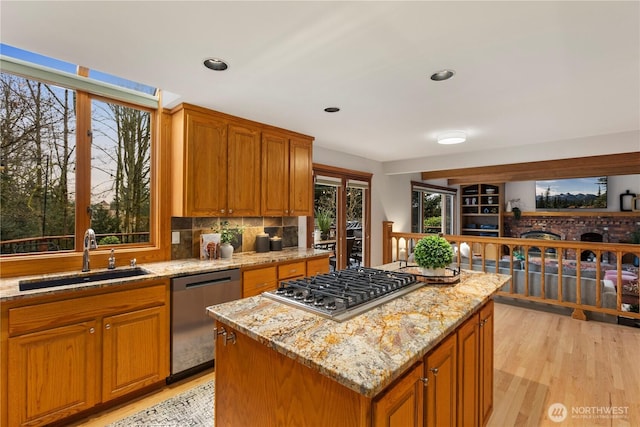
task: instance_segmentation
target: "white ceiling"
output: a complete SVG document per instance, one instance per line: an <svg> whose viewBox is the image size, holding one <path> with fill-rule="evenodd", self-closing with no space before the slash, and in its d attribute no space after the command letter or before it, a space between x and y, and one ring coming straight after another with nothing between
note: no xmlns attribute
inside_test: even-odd
<svg viewBox="0 0 640 427"><path fill-rule="evenodd" d="M314 136L318 146L384 162L508 148L640 129L640 2L563 2L212 2L32 2L3 0L0 5L1 23L0 37L3 43L155 86L178 96L177 101L195 104ZM440 146L434 141L438 133L454 129L468 132L468 142L453 146ZM201 65L206 57L223 57L230 65L226 72L212 72ZM453 80L433 83L428 75L445 67L456 70ZM329 106L341 107L340 113L328 114L322 110Z"/></svg>

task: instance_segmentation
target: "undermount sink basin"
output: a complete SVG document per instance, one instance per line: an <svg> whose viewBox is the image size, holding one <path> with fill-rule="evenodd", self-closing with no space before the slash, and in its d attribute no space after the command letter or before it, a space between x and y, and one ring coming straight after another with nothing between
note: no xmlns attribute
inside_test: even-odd
<svg viewBox="0 0 640 427"><path fill-rule="evenodd" d="M20 291L39 289L75 284L90 283L109 280L125 278L139 276L149 274L149 272L139 267L131 268L103 271L92 273L82 273L82 275L78 275L48 278L44 279L26 280L18 282Z"/></svg>

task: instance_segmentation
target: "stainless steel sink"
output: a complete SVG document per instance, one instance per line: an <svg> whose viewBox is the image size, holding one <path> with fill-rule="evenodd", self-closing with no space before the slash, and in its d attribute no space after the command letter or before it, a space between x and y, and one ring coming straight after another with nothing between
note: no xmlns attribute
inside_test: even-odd
<svg viewBox="0 0 640 427"><path fill-rule="evenodd" d="M22 291L47 288L67 285L88 283L139 276L149 274L149 272L139 267L131 268L103 271L91 273L84 273L81 275L68 275L48 278L44 279L24 280L19 282L19 290Z"/></svg>

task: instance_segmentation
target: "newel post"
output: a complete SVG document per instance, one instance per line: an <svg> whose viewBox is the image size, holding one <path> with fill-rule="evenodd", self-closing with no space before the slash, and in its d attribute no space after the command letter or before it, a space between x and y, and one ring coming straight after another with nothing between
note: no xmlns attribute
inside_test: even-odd
<svg viewBox="0 0 640 427"><path fill-rule="evenodd" d="M393 262L392 255L392 240L391 235L393 227L393 221L383 221L382 240L383 247L382 250L382 263L385 264Z"/></svg>

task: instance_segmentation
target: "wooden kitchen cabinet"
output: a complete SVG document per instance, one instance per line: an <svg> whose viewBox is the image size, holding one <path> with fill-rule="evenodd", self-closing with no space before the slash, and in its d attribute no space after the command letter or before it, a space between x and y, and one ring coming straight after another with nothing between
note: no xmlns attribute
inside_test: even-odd
<svg viewBox="0 0 640 427"><path fill-rule="evenodd" d="M305 261L297 261L293 262L289 262L278 265L278 282L297 279L305 277L307 274Z"/></svg>
<svg viewBox="0 0 640 427"><path fill-rule="evenodd" d="M260 216L261 178L260 168L261 161L260 128L246 124L230 123L228 135L228 152L227 211L220 214L231 216Z"/></svg>
<svg viewBox="0 0 640 427"><path fill-rule="evenodd" d="M479 422L478 402L479 398L478 380L479 368L479 315L476 313L459 328L457 335L457 390L458 398L457 425L462 426L477 427Z"/></svg>
<svg viewBox="0 0 640 427"><path fill-rule="evenodd" d="M457 404L457 334L452 334L437 347L425 357L425 366L424 376L427 382L425 404L425 427L456 426Z"/></svg>
<svg viewBox="0 0 640 427"><path fill-rule="evenodd" d="M419 362L410 371L373 401L372 408L373 408L372 423L373 427L423 427L423 393L424 385L422 380L423 370L423 363Z"/></svg>
<svg viewBox="0 0 640 427"><path fill-rule="evenodd" d="M427 382L427 388L425 400L425 426L474 426L485 425L491 413L493 406L493 301L489 300L482 308L463 323L456 332L447 338L425 357L425 375Z"/></svg>
<svg viewBox="0 0 640 427"><path fill-rule="evenodd" d="M171 111L172 203L172 216L311 216L313 208L312 151L313 138L248 120L190 105L183 104Z"/></svg>
<svg viewBox="0 0 640 427"><path fill-rule="evenodd" d="M480 421L481 425L486 425L493 409L493 381L494 359L494 303L492 299L480 310L479 317L480 326L479 333L479 401Z"/></svg>
<svg viewBox="0 0 640 427"><path fill-rule="evenodd" d="M248 123L234 122L224 115L195 107L181 107L172 114L172 171L173 191L172 216L259 216L260 196L260 129Z"/></svg>
<svg viewBox="0 0 640 427"><path fill-rule="evenodd" d="M107 401L154 383L167 376L163 369L166 361L169 357L168 350L169 346L163 326L167 323L165 307L154 307L103 318L103 375L102 400ZM155 349L146 353L140 358L140 349Z"/></svg>
<svg viewBox="0 0 640 427"><path fill-rule="evenodd" d="M325 256L321 258L316 258L307 260L306 265L306 275L309 276L316 276L314 275L329 273L330 269L329 264L329 256Z"/></svg>
<svg viewBox="0 0 640 427"><path fill-rule="evenodd" d="M269 216L311 216L313 200L312 193L312 138L306 139L295 137L283 132L265 131L262 136L262 215Z"/></svg>
<svg viewBox="0 0 640 427"><path fill-rule="evenodd" d="M312 159L312 138L304 139L300 137L290 139L289 150L289 184L288 188L289 200L289 216L313 216L313 181L312 172L313 168Z"/></svg>
<svg viewBox="0 0 640 427"><path fill-rule="evenodd" d="M46 330L30 333L9 339L8 402L8 426L42 425L67 417L94 406L97 400L95 372L98 352L97 323L94 319L59 327L53 327Z"/></svg>
<svg viewBox="0 0 640 427"><path fill-rule="evenodd" d="M42 297L37 303L15 306L8 309L8 364L7 368L8 400L8 426L39 426L63 419L111 399L153 384L163 383L169 372L168 280L154 280L143 284L119 284L122 290L112 291L84 292L82 297L66 297L56 295L54 301Z"/></svg>
<svg viewBox="0 0 640 427"><path fill-rule="evenodd" d="M269 265L271 266L243 271L242 276L242 297L245 298L252 296L258 295L266 291L275 290L278 282L276 265Z"/></svg>

